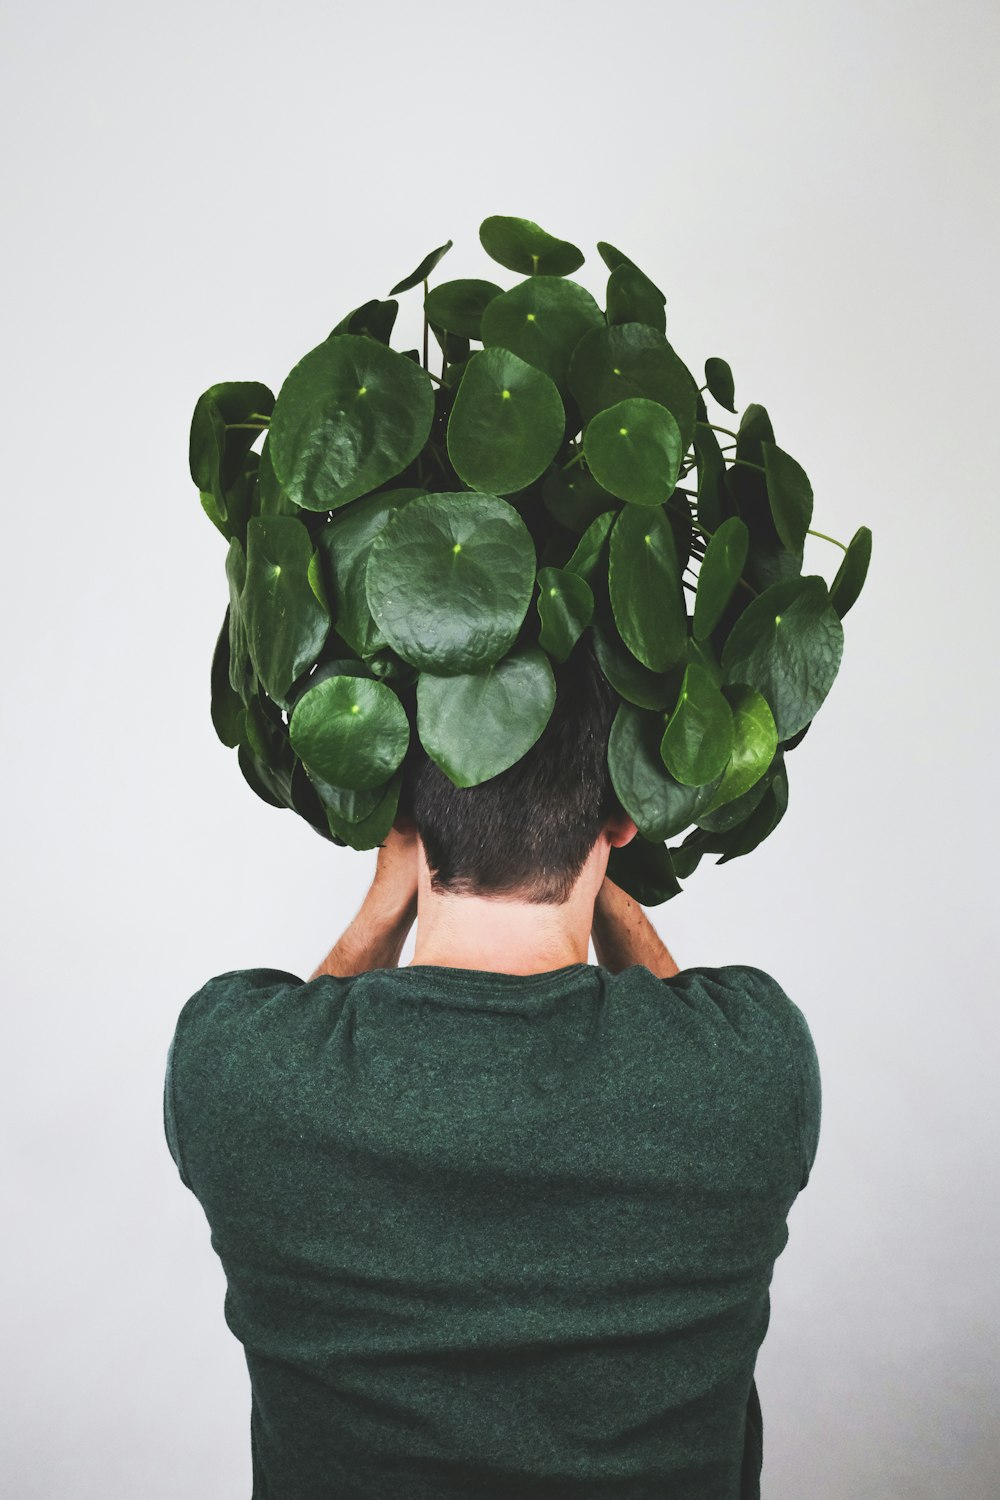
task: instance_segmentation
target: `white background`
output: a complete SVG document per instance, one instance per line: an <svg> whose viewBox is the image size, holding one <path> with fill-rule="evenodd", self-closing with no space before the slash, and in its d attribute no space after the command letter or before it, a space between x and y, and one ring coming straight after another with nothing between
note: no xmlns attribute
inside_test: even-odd
<svg viewBox="0 0 1000 1500"><path fill-rule="evenodd" d="M250 1493L249 1388L242 1350L223 1322L224 1281L199 1204L180 1182L162 1134L165 1053L182 1003L213 973L261 964L308 974L356 910L376 857L336 848L252 795L209 723L208 664L226 603L225 544L203 515L187 469L188 426L197 395L217 380L281 380L349 309L387 291L448 237L456 243L433 276L517 281L480 250L477 227L488 213L519 214L580 245L588 259L576 277L602 300L606 275L594 243L610 239L667 292L669 337L696 374L709 354L732 362L739 408L758 400L814 484L814 526L846 543L862 523L875 533L867 590L845 620L846 652L831 694L790 766L790 809L775 835L748 859L701 866L682 896L651 913L680 965L748 962L771 971L810 1019L825 1088L819 1155L774 1274L771 1326L759 1358L767 1500L986 1500L998 1491L996 756L998 17L987 3L704 4L463 4L53 3L9 9L3 46L3 404L4 890L2 1490L18 1499L157 1500L182 1496L242 1500ZM420 342L420 289L402 297L395 347ZM810 537L803 569L833 580L841 550Z"/></svg>

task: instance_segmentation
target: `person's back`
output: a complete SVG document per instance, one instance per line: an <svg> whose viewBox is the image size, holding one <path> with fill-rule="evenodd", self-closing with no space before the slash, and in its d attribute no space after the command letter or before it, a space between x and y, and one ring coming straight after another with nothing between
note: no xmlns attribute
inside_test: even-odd
<svg viewBox="0 0 1000 1500"><path fill-rule="evenodd" d="M420 896L406 894L407 838L393 829L363 911L308 983L281 970L237 970L208 982L183 1008L170 1052L164 1098L167 1139L183 1179L202 1202L227 1279L226 1321L244 1345L250 1377L254 1500L437 1500L460 1496L597 1500L747 1500L760 1494L762 1424L753 1367L768 1324L772 1267L787 1241L787 1211L808 1178L818 1140L821 1082L805 1017L769 974L748 965L678 968L642 912L604 873L610 848L628 843L636 825L601 799L599 839L583 827L585 858L543 859L534 886L522 881L537 836L506 852L492 839L484 871L464 856L469 816L500 788L449 789L431 766L416 786ZM420 914L413 962L395 967L415 905ZM542 818L548 795L527 801ZM599 963L585 962L591 935ZM570 753L550 738L549 755Z"/></svg>

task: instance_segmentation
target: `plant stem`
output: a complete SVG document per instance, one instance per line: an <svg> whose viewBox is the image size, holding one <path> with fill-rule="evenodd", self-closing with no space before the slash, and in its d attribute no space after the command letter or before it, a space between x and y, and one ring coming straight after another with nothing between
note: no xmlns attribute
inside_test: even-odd
<svg viewBox="0 0 1000 1500"><path fill-rule="evenodd" d="M734 438L738 438L739 434L730 430L712 423L702 422L699 420L695 424L706 427L712 430L723 433Z"/></svg>
<svg viewBox="0 0 1000 1500"><path fill-rule="evenodd" d="M424 313L423 334L423 363L425 370L428 370L428 331L429 325L425 309ZM429 284L427 279L423 281L425 300L429 292Z"/></svg>
<svg viewBox="0 0 1000 1500"><path fill-rule="evenodd" d="M244 429L248 430L263 431L267 430L269 423L265 422L255 422L249 421L243 422L229 423L225 424L226 430Z"/></svg>
<svg viewBox="0 0 1000 1500"><path fill-rule="evenodd" d="M582 445L580 449L576 454L576 455L565 464L561 466L561 471L565 471L570 467L579 462L583 457L583 449Z"/></svg>
<svg viewBox="0 0 1000 1500"><path fill-rule="evenodd" d="M734 457L731 461L732 465L738 465L754 469L761 473L766 473L764 466L745 460Z"/></svg>
<svg viewBox="0 0 1000 1500"><path fill-rule="evenodd" d="M836 539L814 530L809 529L806 534L815 536L828 541L842 548L846 553L849 549L846 545Z"/></svg>

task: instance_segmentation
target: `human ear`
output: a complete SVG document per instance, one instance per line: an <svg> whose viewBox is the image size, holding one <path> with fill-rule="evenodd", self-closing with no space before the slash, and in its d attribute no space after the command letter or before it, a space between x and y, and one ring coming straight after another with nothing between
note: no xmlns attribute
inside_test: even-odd
<svg viewBox="0 0 1000 1500"><path fill-rule="evenodd" d="M606 833L611 847L622 847L630 842L636 835L638 831L636 823L624 813L621 817L611 819L606 826Z"/></svg>

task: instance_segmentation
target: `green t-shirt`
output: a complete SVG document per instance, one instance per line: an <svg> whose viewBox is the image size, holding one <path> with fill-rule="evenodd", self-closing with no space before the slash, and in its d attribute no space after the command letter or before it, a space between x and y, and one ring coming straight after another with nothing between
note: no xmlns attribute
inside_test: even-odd
<svg viewBox="0 0 1000 1500"><path fill-rule="evenodd" d="M750 1500L759 1496L763 1438L754 1362L768 1325L773 1264L788 1240L787 1212L809 1175L820 1129L820 1075L804 1015L768 974L752 966L691 967L666 980L635 964L618 974L583 962L528 976L418 965L310 981L259 967L211 979L182 1009L167 1060L164 1100L166 1138L182 1179L202 1204L226 1277L225 1320L244 1346L250 1381L253 1500Z"/></svg>

